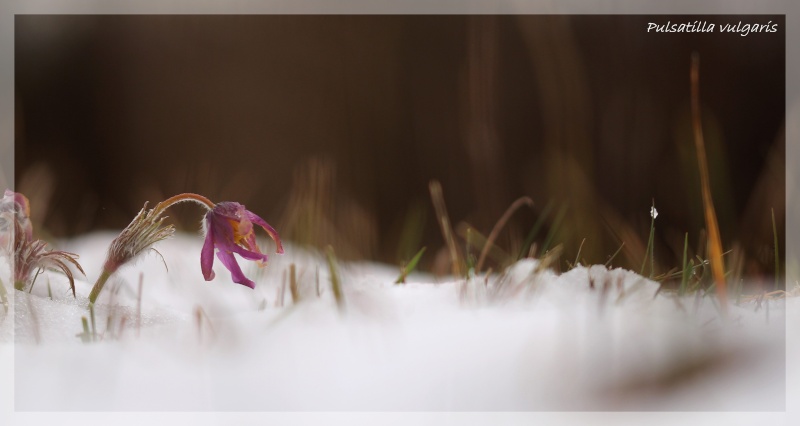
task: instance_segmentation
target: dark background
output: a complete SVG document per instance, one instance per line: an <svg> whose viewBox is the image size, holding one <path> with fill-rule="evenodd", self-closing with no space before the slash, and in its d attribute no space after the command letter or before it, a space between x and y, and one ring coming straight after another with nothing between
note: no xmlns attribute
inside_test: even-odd
<svg viewBox="0 0 800 426"><path fill-rule="evenodd" d="M531 196L536 206L516 212L497 245L515 256L539 217L545 225L533 238L542 246L548 238L563 244L565 260L573 261L584 238L580 257L589 263L604 263L625 240L625 248L613 264L639 270L650 228L649 208L654 199L657 210L655 251L660 271L679 266L686 232L693 252L704 256L702 203L690 117L689 69L691 52L699 52L702 113L714 197L725 249L744 259L738 266L753 277L774 274L774 251L771 212L774 208L782 248L784 220L785 17L781 16L19 16L15 18L16 116L15 164L17 188L30 197L37 230L50 237L68 237L98 229L123 228L146 200L154 203L178 192L199 192L216 201L237 200L276 226L284 238L319 247L332 243L342 257L375 259L396 263L428 245L423 267L442 270L442 238L431 203L428 182L439 179L452 223L468 222L485 236L516 197ZM778 33L647 33L647 23L699 21L714 23L778 23ZM200 211L181 205L169 213L188 232L199 228Z"/></svg>

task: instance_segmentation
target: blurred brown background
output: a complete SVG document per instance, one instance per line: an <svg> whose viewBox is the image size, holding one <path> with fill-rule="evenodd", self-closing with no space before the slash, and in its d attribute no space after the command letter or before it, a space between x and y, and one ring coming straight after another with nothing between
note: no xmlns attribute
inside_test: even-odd
<svg viewBox="0 0 800 426"><path fill-rule="evenodd" d="M544 225L532 238L541 247L548 238L564 246L564 258L573 261L584 238L580 257L590 263L604 263L625 240L625 248L613 264L639 270L648 236L652 199L658 210L655 251L660 270L680 265L684 236L688 231L691 249L702 256L703 212L689 112L689 67L691 51L699 52L702 111L714 198L725 248L744 259L739 266L747 274L761 276L775 272L771 212L774 208L782 248L784 216L785 37L783 16L17 16L15 20L16 122L15 160L17 189L30 196L38 228L54 237L72 236L98 229L123 228L146 200L154 203L178 192L199 192L216 201L238 200L276 226L285 238L317 246L332 243L343 257L376 259L396 263L428 245L424 268L435 267L436 252L444 246L428 192L428 181L439 179L454 227L463 221L486 235L513 200L526 194L536 202L534 208L518 210L497 245L516 257L538 218ZM778 23L778 33L727 34L715 33L647 34L647 22ZM183 205L169 213L184 230L197 230L201 212Z"/></svg>

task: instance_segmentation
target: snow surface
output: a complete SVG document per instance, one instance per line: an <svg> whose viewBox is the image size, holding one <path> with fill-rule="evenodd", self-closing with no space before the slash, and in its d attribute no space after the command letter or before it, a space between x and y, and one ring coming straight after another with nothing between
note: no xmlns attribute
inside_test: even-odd
<svg viewBox="0 0 800 426"><path fill-rule="evenodd" d="M797 298L753 301L732 306L728 320L721 319L715 299L656 294L659 285L632 272L600 266L578 267L560 275L539 268L536 259L520 261L502 275L480 276L468 281L412 274L405 285L394 285L397 267L365 263L339 264L346 302L340 309L333 299L327 265L319 255L287 245L285 256L273 255L266 269L242 261L243 271L257 282L256 290L232 283L229 272L215 262L216 279L205 283L199 268L200 236L182 235L156 245L164 260L152 254L125 268L107 284L94 310L100 342L82 343L81 317L89 317L87 297L113 235L101 232L63 243L60 248L78 254L88 277L76 281L77 298L73 298L65 277L51 272L39 277L31 294L12 291L13 321L5 317L0 325L0 342L15 341L14 390L16 411L582 411L586 410L691 411L783 411L786 407L785 304L797 304ZM290 263L297 264L301 301L294 305L286 282ZM142 278L141 315L136 308L140 273Z"/></svg>

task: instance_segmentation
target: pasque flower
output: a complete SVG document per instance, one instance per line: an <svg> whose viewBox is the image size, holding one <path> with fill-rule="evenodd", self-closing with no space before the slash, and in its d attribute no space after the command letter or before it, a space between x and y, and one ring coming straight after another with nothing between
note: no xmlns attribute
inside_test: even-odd
<svg viewBox="0 0 800 426"><path fill-rule="evenodd" d="M160 205L146 211L147 203L143 207L131 222L110 244L101 274L92 289L89 296L90 303L94 303L109 277L122 266L136 258L141 254L150 250L155 250L151 246L156 243L172 236L176 229L171 225L162 226L165 218L160 216L164 209L159 209Z"/></svg>
<svg viewBox="0 0 800 426"><path fill-rule="evenodd" d="M11 250L15 224L19 226L23 236L28 240L32 240L32 226L29 218L30 214L30 208L28 199L23 194L10 191L6 189L3 197L0 201L0 248L6 251Z"/></svg>
<svg viewBox="0 0 800 426"><path fill-rule="evenodd" d="M201 269L204 277L208 282L215 277L212 269L214 252L217 248L217 256L226 268L231 271L234 282L254 288L255 284L244 276L232 253L237 253L244 259L257 261L261 267L267 262L267 255L261 253L256 243L253 224L261 226L276 243L278 253L284 253L278 233L261 218L248 210L241 204L234 202L223 202L215 204L205 197L197 194L183 193L169 198L148 211L145 206L134 219L111 244L103 269L90 294L89 299L91 303L95 302L107 280L116 270L142 253L151 249L152 245L171 236L175 229L170 225L163 225L163 212L169 207L179 202L191 201L204 206L207 210L203 223L205 234L205 241L201 254Z"/></svg>
<svg viewBox="0 0 800 426"><path fill-rule="evenodd" d="M82 273L85 273L77 261L78 255L58 250L48 250L46 242L33 239L32 225L29 219L30 209L28 199L22 194L6 190L3 198L0 202L0 249L13 262L15 289L20 290L30 289L37 273L44 269L52 269L59 270L67 276L74 297L75 295L74 278L73 273L68 264L71 264Z"/></svg>
<svg viewBox="0 0 800 426"><path fill-rule="evenodd" d="M110 245L104 269L114 273L120 266L135 258L147 250L155 250L150 247L157 242L164 240L172 236L175 231L174 226L170 225L162 226L162 222L167 217L161 217L157 209L146 210L147 202L134 219Z"/></svg>
<svg viewBox="0 0 800 426"><path fill-rule="evenodd" d="M248 260L256 261L259 266L265 265L269 257L260 251L256 241L254 225L261 226L277 245L276 253L280 254L284 252L279 235L267 222L257 215L246 209L244 205L234 202L220 202L207 212L204 219L205 241L201 253L201 269L207 282L213 279L215 275L212 269L214 251L216 247L216 256L231 273L233 282L254 288L256 284L244 275L233 254L235 253Z"/></svg>

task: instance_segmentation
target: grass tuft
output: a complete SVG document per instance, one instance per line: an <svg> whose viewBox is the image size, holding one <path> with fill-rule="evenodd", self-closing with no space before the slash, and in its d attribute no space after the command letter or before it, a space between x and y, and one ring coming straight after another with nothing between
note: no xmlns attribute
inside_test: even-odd
<svg viewBox="0 0 800 426"><path fill-rule="evenodd" d="M471 248L474 249L482 249L486 244L487 238L469 224L463 221L457 225L456 230L457 234L466 241L466 250L469 254ZM514 262L511 255L501 248L493 244L488 251L488 257L490 257L500 265L508 265Z"/></svg>
<svg viewBox="0 0 800 426"><path fill-rule="evenodd" d="M556 215L545 240L541 247L541 251L545 253L549 251L551 243L552 243L566 215L567 210L567 206L562 206ZM560 256L560 250L559 253Z"/></svg>
<svg viewBox="0 0 800 426"><path fill-rule="evenodd" d="M526 257L530 257L530 253L536 251L532 248L535 246L534 240L554 206L554 202L552 200L547 203L532 227L527 236L518 255L517 260L520 260Z"/></svg>
<svg viewBox="0 0 800 426"><path fill-rule="evenodd" d="M563 244L558 244L550 250L544 252L539 262L534 270L534 273L538 273L543 271L549 268L554 265L558 265L558 261L563 251Z"/></svg>

